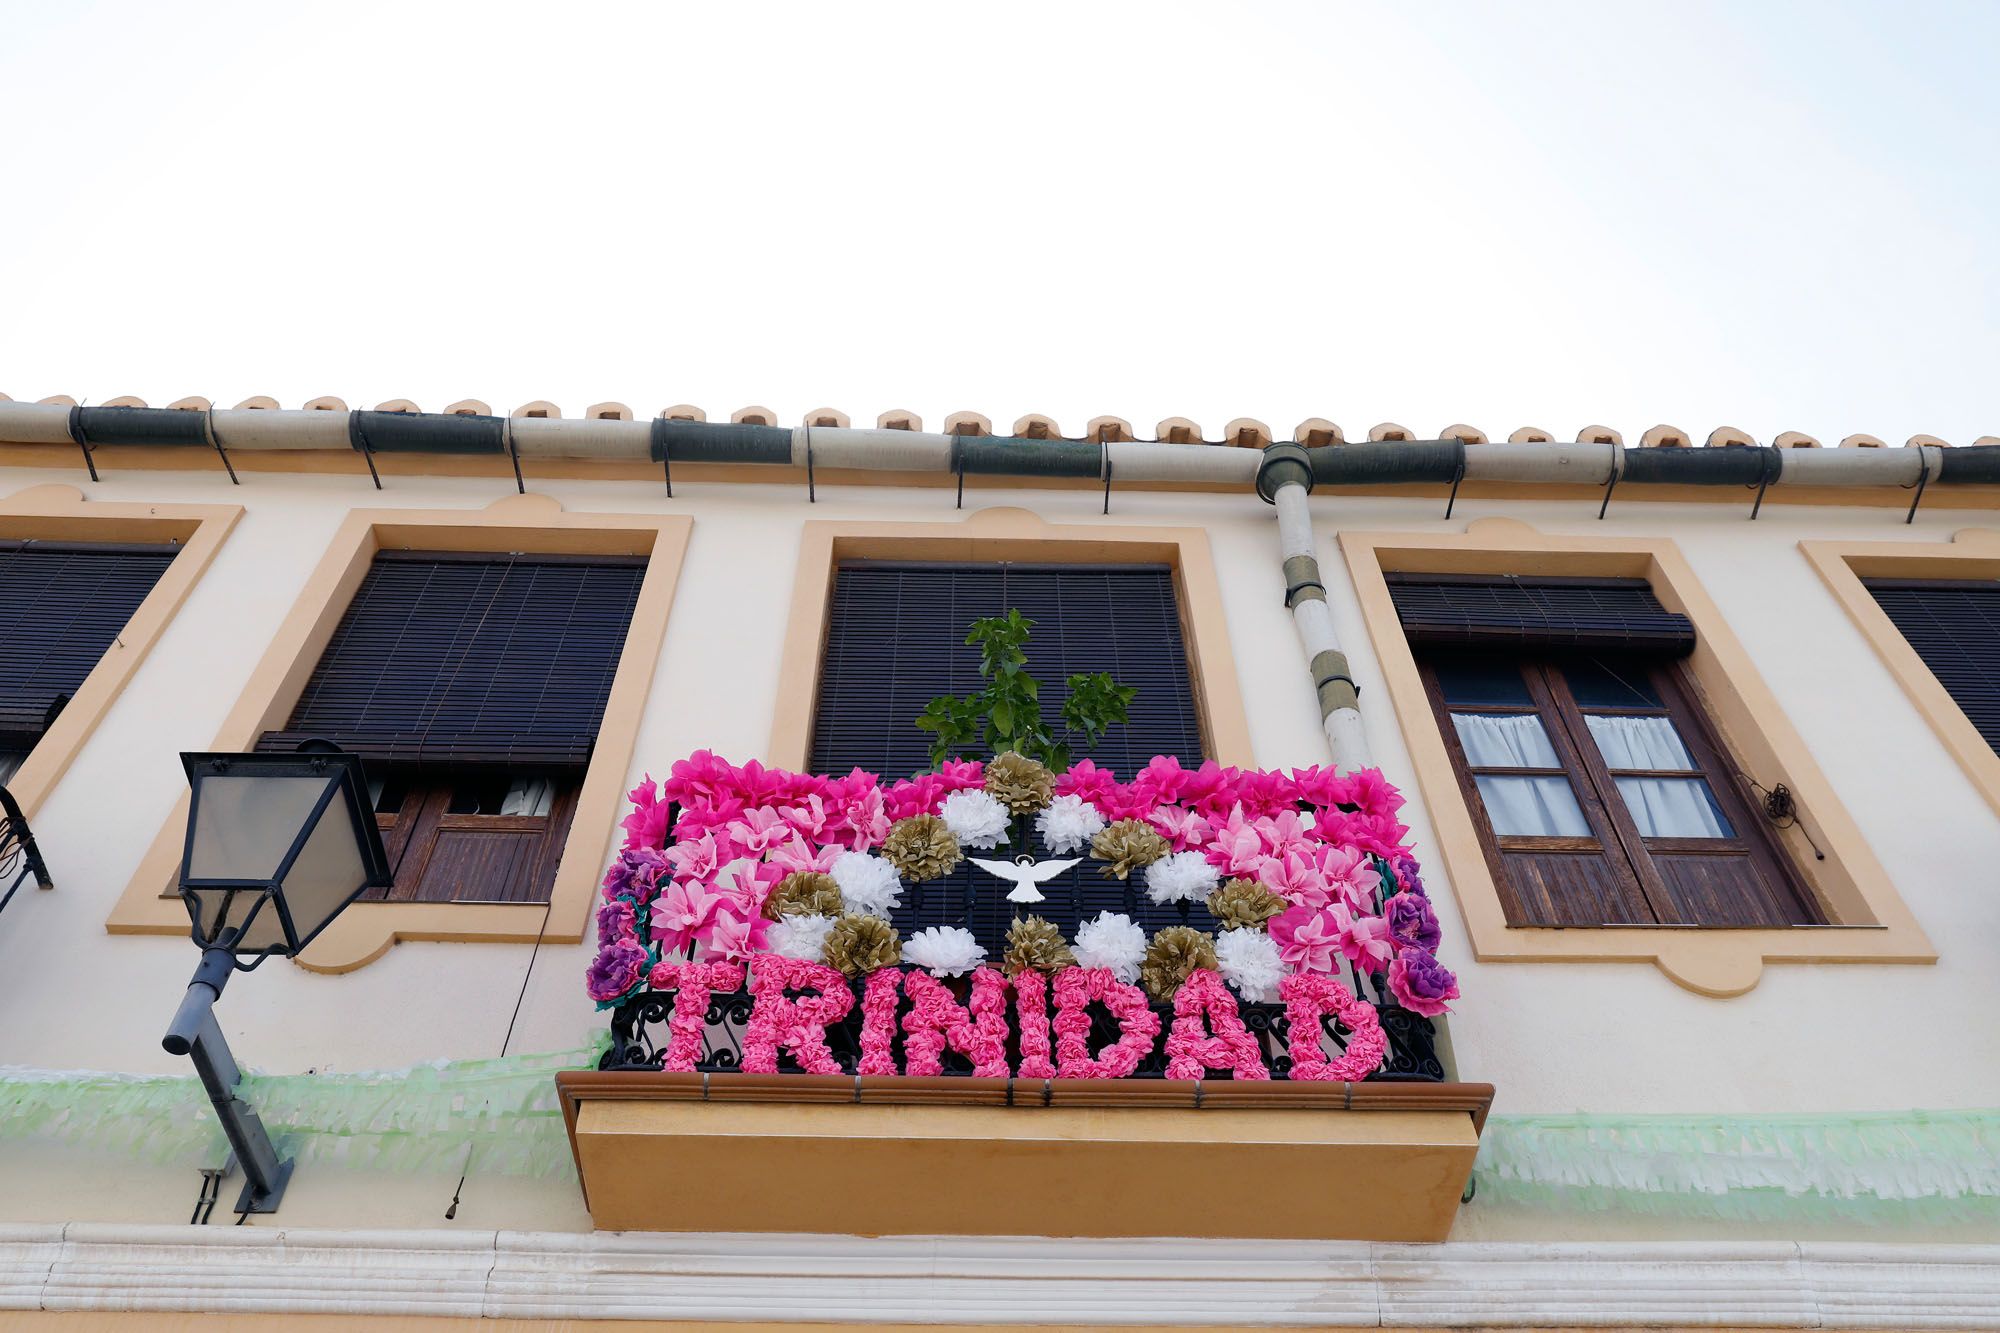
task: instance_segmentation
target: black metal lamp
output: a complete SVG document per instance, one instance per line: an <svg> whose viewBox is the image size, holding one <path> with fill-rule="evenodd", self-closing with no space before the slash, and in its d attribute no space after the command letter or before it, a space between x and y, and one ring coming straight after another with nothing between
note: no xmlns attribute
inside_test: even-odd
<svg viewBox="0 0 2000 1333"><path fill-rule="evenodd" d="M162 1045L169 1053L191 1056L247 1179L236 1212L274 1212L292 1172L292 1160L279 1160L257 1115L234 1091L240 1076L212 1010L232 971L251 971L274 953L293 958L363 891L390 884L392 876L369 801L360 757L327 748L304 753L182 754L192 792L179 886L202 958Z"/></svg>

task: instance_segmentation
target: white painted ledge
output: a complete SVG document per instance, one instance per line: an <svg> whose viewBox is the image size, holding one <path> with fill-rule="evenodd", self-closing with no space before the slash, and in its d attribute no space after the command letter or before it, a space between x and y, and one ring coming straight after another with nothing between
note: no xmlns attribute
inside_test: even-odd
<svg viewBox="0 0 2000 1333"><path fill-rule="evenodd" d="M1750 1243L1582 1243L1398 1245L1157 1239L1109 1241L953 1237L868 1239L832 1236L286 1230L274 1227L73 1225L0 1225L0 1310L313 1313L514 1317L1060 1324L1203 1324L1383 1326L1741 1326L1791 1328L2000 1329L2000 1246Z"/></svg>

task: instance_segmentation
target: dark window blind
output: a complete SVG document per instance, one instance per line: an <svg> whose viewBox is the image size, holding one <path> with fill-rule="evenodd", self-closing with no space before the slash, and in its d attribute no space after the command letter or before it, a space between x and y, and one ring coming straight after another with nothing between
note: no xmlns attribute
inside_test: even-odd
<svg viewBox="0 0 2000 1333"><path fill-rule="evenodd" d="M1200 728L1171 570L1166 567L894 564L852 563L836 571L811 749L812 771L839 776L858 766L891 780L929 769L929 735L913 724L930 699L943 694L963 696L982 688L978 650L963 643L971 621L1016 609L1035 622L1027 648L1027 668L1042 684L1042 715L1058 735L1067 676L1101 671L1138 690L1128 723L1112 727L1085 756L1127 778L1157 755L1175 756L1192 767L1203 759Z"/></svg>
<svg viewBox="0 0 2000 1333"><path fill-rule="evenodd" d="M377 556L317 665L285 730L265 734L260 749L289 750L308 738L324 738L371 760L437 765L498 764L533 770L577 769L588 761L644 574L642 558L490 557L450 553L384 552Z"/></svg>
<svg viewBox="0 0 2000 1333"><path fill-rule="evenodd" d="M10 748L31 748L113 642L179 551L173 546L123 546L0 541L0 743Z"/></svg>
<svg viewBox="0 0 2000 1333"><path fill-rule="evenodd" d="M1689 618L1665 609L1644 579L1479 577L1393 573L1386 578L1407 637L1414 644L1611 650L1624 649L1674 655L1691 653L1696 638Z"/></svg>
<svg viewBox="0 0 2000 1333"><path fill-rule="evenodd" d="M1865 579L1864 586L1996 753L2000 751L2000 581Z"/></svg>

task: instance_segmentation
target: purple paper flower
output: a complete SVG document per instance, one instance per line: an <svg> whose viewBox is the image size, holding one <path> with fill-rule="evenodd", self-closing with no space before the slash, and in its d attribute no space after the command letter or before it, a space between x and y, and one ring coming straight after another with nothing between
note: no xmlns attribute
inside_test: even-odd
<svg viewBox="0 0 2000 1333"><path fill-rule="evenodd" d="M587 973L587 994L601 1005L608 1005L617 1001L637 984L649 960L648 951L634 940L616 940L602 948Z"/></svg>
<svg viewBox="0 0 2000 1333"><path fill-rule="evenodd" d="M1425 888L1419 873L1419 867L1415 860L1406 856L1397 858L1392 867L1395 877L1405 891L1427 897Z"/></svg>
<svg viewBox="0 0 2000 1333"><path fill-rule="evenodd" d="M1448 1012L1447 1001L1460 997L1455 975L1444 967L1429 953L1417 948L1403 948L1389 967L1387 979L1392 995L1403 1008L1426 1017L1432 1017Z"/></svg>
<svg viewBox="0 0 2000 1333"><path fill-rule="evenodd" d="M1425 897L1415 893L1400 893L1388 899L1384 906L1384 915L1387 919L1392 937L1399 947L1415 947L1434 954L1441 941L1441 931L1434 910Z"/></svg>
<svg viewBox="0 0 2000 1333"><path fill-rule="evenodd" d="M641 904L651 899L657 877L667 862L662 852L647 848L623 850L609 868L603 882L606 898L624 897Z"/></svg>
<svg viewBox="0 0 2000 1333"><path fill-rule="evenodd" d="M636 940L636 915L634 905L626 899L616 898L602 905L598 911L596 921L600 945L626 939Z"/></svg>

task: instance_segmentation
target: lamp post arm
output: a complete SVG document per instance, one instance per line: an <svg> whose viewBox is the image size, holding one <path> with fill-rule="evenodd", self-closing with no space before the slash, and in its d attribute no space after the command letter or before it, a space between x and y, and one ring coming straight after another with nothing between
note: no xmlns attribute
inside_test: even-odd
<svg viewBox="0 0 2000 1333"><path fill-rule="evenodd" d="M213 1013L213 1006L234 967L232 957L226 949L206 950L163 1042L166 1051L190 1056L235 1156L244 1167L246 1183L237 1203L237 1213L266 1213L275 1211L290 1177L294 1162L279 1159L258 1114L234 1092L242 1077Z"/></svg>

